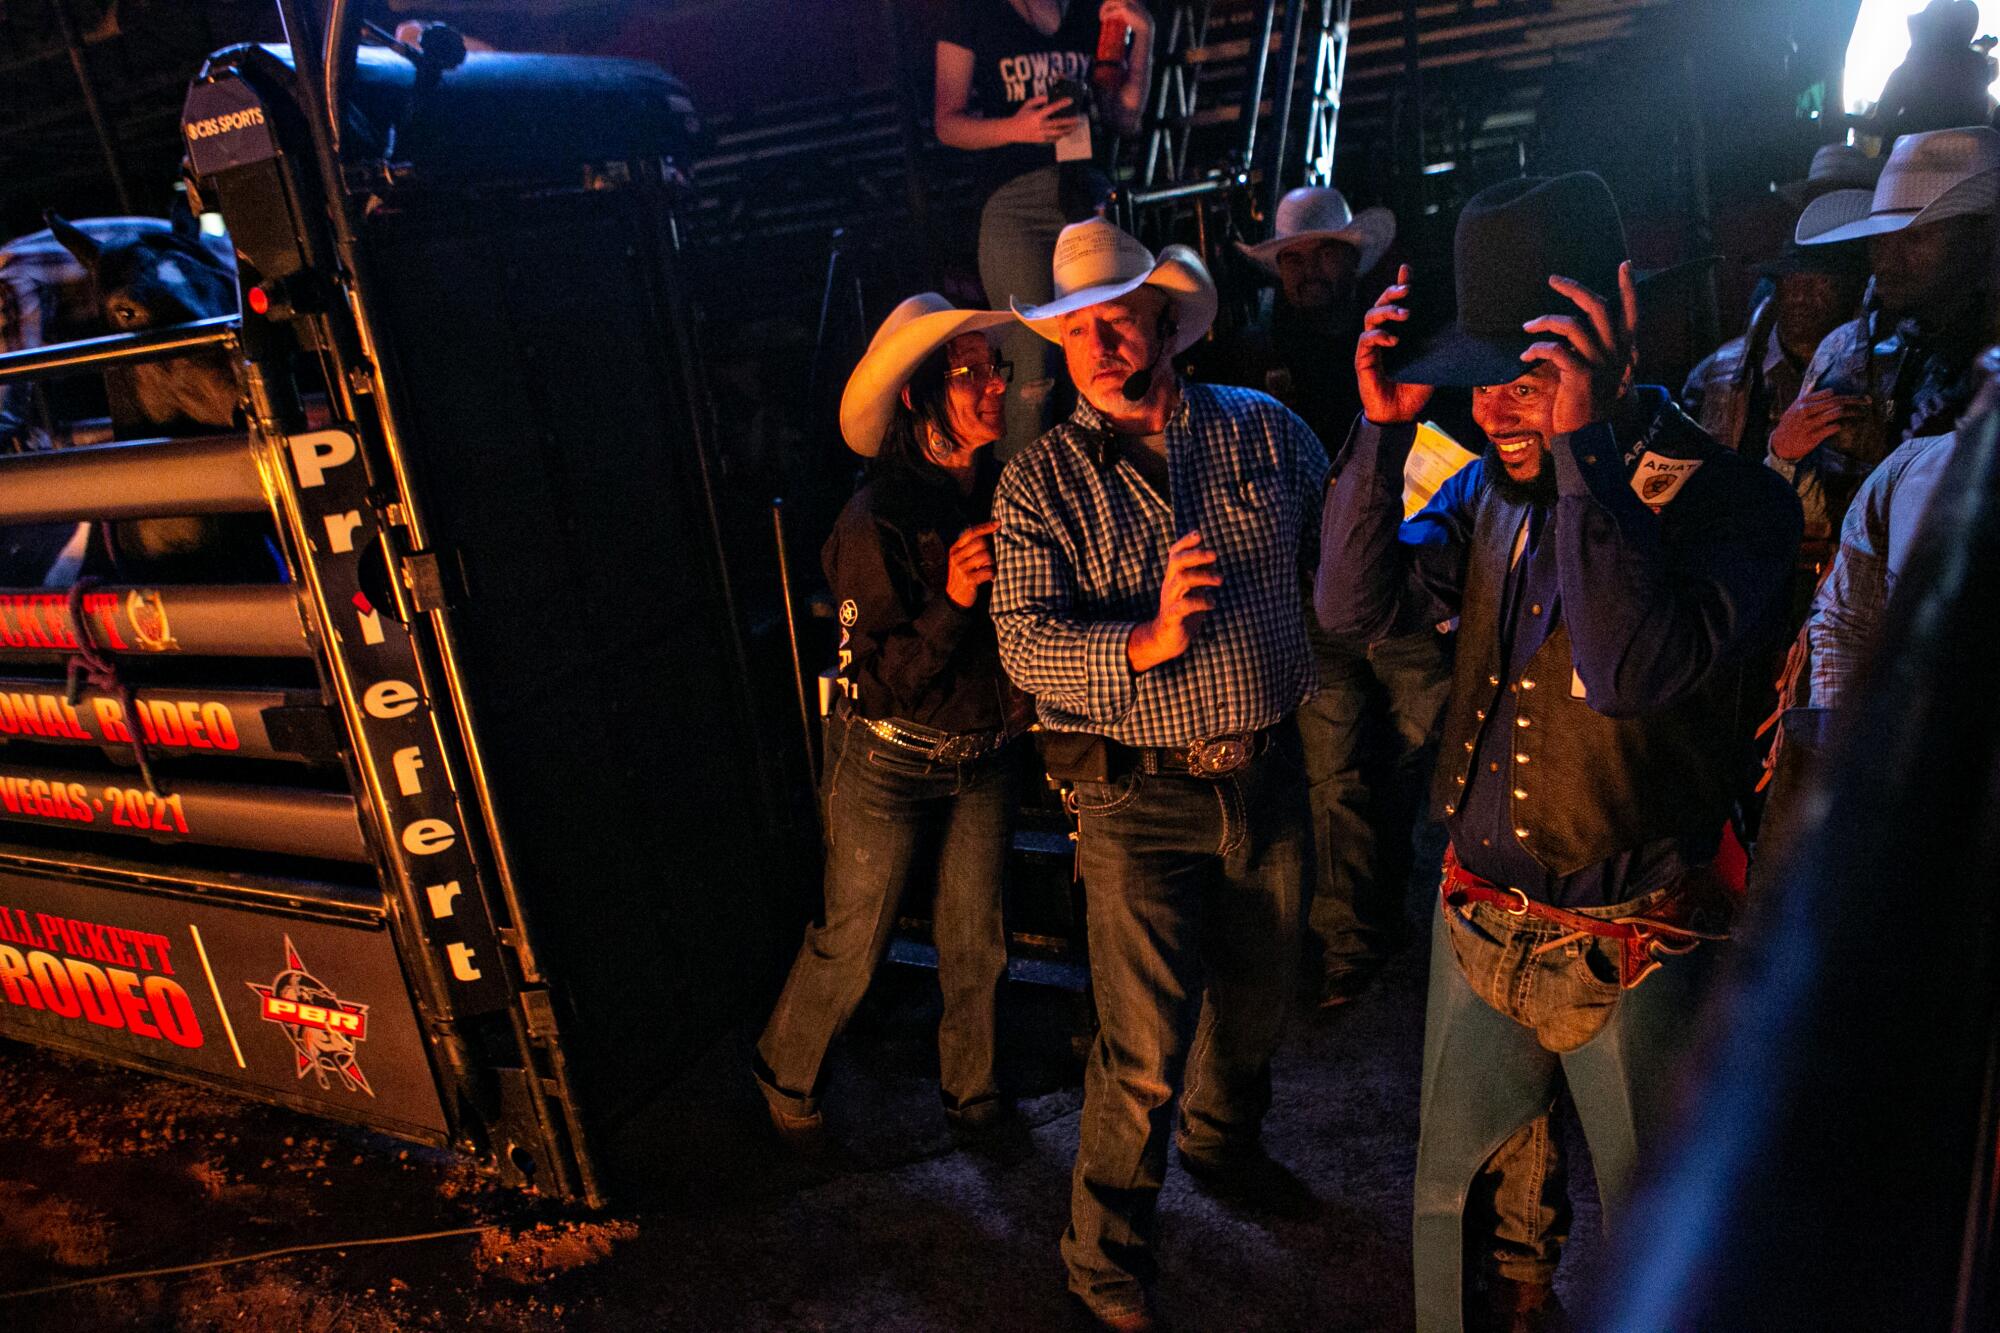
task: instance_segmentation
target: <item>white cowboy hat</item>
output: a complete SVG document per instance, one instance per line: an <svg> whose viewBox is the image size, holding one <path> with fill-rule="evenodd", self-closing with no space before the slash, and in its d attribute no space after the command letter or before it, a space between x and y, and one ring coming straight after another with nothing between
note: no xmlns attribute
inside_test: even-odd
<svg viewBox="0 0 2000 1333"><path fill-rule="evenodd" d="M1795 206L1801 206L1820 196L1837 189L1859 189L1872 191L1879 180L1884 163L1882 159L1868 156L1859 148L1845 144L1825 144L1816 149L1804 179L1776 184L1774 191Z"/></svg>
<svg viewBox="0 0 2000 1333"><path fill-rule="evenodd" d="M1831 191L1808 204L1797 223L1795 238L1799 244L1827 244L1887 233L1956 216L1992 211L2000 201L2000 132L1982 125L1906 135L1898 140L1873 191L1852 189Z"/></svg>
<svg viewBox="0 0 2000 1333"><path fill-rule="evenodd" d="M1340 190L1323 187L1300 187L1287 192L1277 207L1273 238L1254 246L1236 242L1243 256L1267 271L1276 273L1279 253L1294 244L1321 239L1340 240L1358 251L1356 274L1366 273L1379 262L1397 235L1395 217L1387 208L1373 207L1354 215Z"/></svg>
<svg viewBox="0 0 2000 1333"><path fill-rule="evenodd" d="M1013 314L1048 341L1061 343L1060 318L1068 313L1118 298L1146 284L1158 287L1168 295L1174 309L1175 333L1172 352L1183 352L1202 337L1214 320L1218 306L1217 291L1204 264L1194 251L1177 243L1165 246L1158 259L1138 241L1105 219L1093 218L1066 226L1059 235L1053 258L1055 299L1035 307L1012 303Z"/></svg>
<svg viewBox="0 0 2000 1333"><path fill-rule="evenodd" d="M959 309L938 293L924 292L898 303L876 332L845 386L839 409L840 432L850 449L870 458L879 452L903 388L923 360L961 334L981 331L1011 322L1013 316L1006 312Z"/></svg>

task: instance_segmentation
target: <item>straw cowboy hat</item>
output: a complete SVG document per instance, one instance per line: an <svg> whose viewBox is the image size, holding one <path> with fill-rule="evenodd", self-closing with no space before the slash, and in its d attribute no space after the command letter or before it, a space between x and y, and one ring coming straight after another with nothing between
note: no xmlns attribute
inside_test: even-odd
<svg viewBox="0 0 2000 1333"><path fill-rule="evenodd" d="M1858 189L1835 190L1811 202L1800 216L1795 235L1801 245L1824 245L1878 235L1953 217L1992 211L2000 200L2000 132L1982 125L1906 135L1898 140L1872 192Z"/></svg>
<svg viewBox="0 0 2000 1333"><path fill-rule="evenodd" d="M1859 189L1872 191L1880 176L1883 166L1882 159L1868 156L1858 148L1845 144L1826 144L1815 151L1806 176L1802 179L1779 184L1775 188L1778 194L1796 207L1801 207L1812 200L1837 189Z"/></svg>
<svg viewBox="0 0 2000 1333"><path fill-rule="evenodd" d="M839 408L840 429L847 445L857 453L871 458L879 452L903 388L925 359L963 333L978 332L1009 323L1014 316L1006 312L959 309L938 293L924 292L900 302L879 327L846 384Z"/></svg>
<svg viewBox="0 0 2000 1333"><path fill-rule="evenodd" d="M1059 235L1053 259L1055 299L1037 306L1013 305L1013 313L1047 341L1061 343L1060 318L1074 311L1119 298L1147 284L1165 291L1172 304L1176 329L1172 349L1177 354L1199 341L1212 323L1218 308L1218 293L1203 263L1194 251L1179 244L1166 245L1158 259L1138 241L1105 219L1093 218L1066 226Z"/></svg>
<svg viewBox="0 0 2000 1333"><path fill-rule="evenodd" d="M1475 387L1509 383L1531 369L1519 356L1547 334L1524 333L1522 324L1544 315L1577 315L1576 306L1549 285L1549 277L1560 274L1614 300L1619 288L1618 269L1627 256L1621 221L1607 184L1593 173L1579 172L1557 177L1525 177L1499 183L1476 194L1461 211L1454 238L1457 311L1455 323L1431 336L1395 374L1405 383Z"/></svg>
<svg viewBox="0 0 2000 1333"><path fill-rule="evenodd" d="M1387 208L1373 207L1354 215L1340 190L1322 187L1300 187L1287 192L1278 205L1272 239L1253 246L1237 241L1237 249L1251 262L1275 275L1279 253L1292 245L1325 238L1350 244L1359 254L1355 273L1366 273L1379 263L1396 236L1396 218Z"/></svg>

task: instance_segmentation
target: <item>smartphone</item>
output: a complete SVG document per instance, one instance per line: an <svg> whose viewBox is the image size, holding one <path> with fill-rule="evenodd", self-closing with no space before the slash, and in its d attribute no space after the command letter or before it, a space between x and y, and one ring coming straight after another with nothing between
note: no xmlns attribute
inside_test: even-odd
<svg viewBox="0 0 2000 1333"><path fill-rule="evenodd" d="M1391 325L1399 342L1384 354L1381 364L1395 377L1422 353L1430 339L1450 325L1453 319L1455 302L1450 277L1432 273L1429 277L1413 275L1410 290L1398 303L1410 312L1408 320ZM1362 304L1371 304L1394 278L1393 267L1388 270L1389 280L1362 294Z"/></svg>
<svg viewBox="0 0 2000 1333"><path fill-rule="evenodd" d="M1093 111L1093 93L1089 86L1074 79L1062 78L1050 82L1046 94L1052 104L1067 100L1070 104L1062 114L1090 117Z"/></svg>
<svg viewBox="0 0 2000 1333"><path fill-rule="evenodd" d="M1055 143L1055 156L1058 163L1090 161L1095 153L1092 138L1092 93L1087 86L1075 80L1065 78L1052 81L1046 93L1052 104L1066 100L1071 104L1058 114L1076 117L1076 123L1069 133Z"/></svg>

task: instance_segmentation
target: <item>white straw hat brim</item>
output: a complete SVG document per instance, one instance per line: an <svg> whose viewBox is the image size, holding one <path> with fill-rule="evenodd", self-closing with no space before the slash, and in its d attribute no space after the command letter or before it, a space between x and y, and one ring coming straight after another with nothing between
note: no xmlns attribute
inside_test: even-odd
<svg viewBox="0 0 2000 1333"><path fill-rule="evenodd" d="M1922 207L1877 211L1872 210L1873 193L1866 190L1836 190L1812 201L1800 215L1794 238L1801 245L1831 244L1883 234L1952 217L1992 211L2000 201L2000 169L1981 172L1954 183Z"/></svg>
<svg viewBox="0 0 2000 1333"><path fill-rule="evenodd" d="M924 360L960 334L983 331L1010 323L1014 316L1008 312L957 309L944 304L942 298L932 298L939 308L879 331L850 376L840 400L839 421L843 440L857 453L871 458L879 452L904 386Z"/></svg>
<svg viewBox="0 0 2000 1333"><path fill-rule="evenodd" d="M1354 216L1346 227L1329 230L1309 230L1271 239L1252 246L1238 241L1237 248L1244 257L1266 271L1276 275L1278 254L1290 246L1313 240L1330 239L1345 242L1358 251L1356 274L1364 274L1375 267L1393 242L1396 232L1395 216L1385 208L1371 207Z"/></svg>
<svg viewBox="0 0 2000 1333"><path fill-rule="evenodd" d="M1148 273L1080 289L1037 306L1012 305L1013 314L1048 341L1061 344L1060 321L1066 314L1127 295L1142 286L1151 285L1166 291L1173 304L1176 332L1173 350L1177 355L1201 339L1213 322L1218 308L1218 293L1205 267L1191 248L1171 244L1164 248L1153 269Z"/></svg>

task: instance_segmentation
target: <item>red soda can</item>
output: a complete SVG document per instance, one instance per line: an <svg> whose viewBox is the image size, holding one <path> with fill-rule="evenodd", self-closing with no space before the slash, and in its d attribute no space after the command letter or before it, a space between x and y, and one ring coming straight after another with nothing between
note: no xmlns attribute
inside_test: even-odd
<svg viewBox="0 0 2000 1333"><path fill-rule="evenodd" d="M1102 21L1095 55L1090 72L1090 82L1100 96L1111 96L1122 86L1129 71L1128 49L1130 37L1129 25L1124 19L1115 16Z"/></svg>

